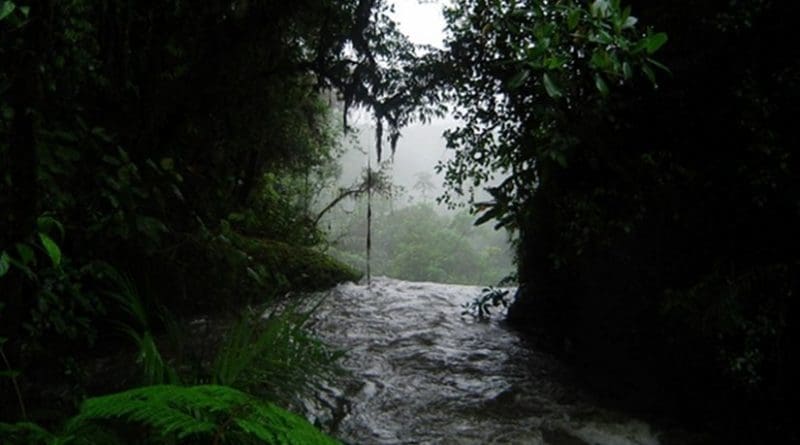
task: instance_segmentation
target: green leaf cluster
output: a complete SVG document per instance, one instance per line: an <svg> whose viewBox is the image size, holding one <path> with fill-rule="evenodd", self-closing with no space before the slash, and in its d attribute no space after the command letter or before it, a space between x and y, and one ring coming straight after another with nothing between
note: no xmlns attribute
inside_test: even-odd
<svg viewBox="0 0 800 445"><path fill-rule="evenodd" d="M520 204L535 193L537 186L555 169L568 167L578 141L572 127L579 111L600 108L616 89L622 89L645 78L656 85L654 68L669 71L652 57L667 41L667 34L640 27L630 8L615 0L546 2L482 1L459 1L446 9L448 28L447 50L442 53L440 65L447 67L442 82L449 90L448 97L456 103L456 116L463 124L447 132L448 146L455 151L453 158L439 166L449 186L445 201L453 203L461 196L469 196L498 171L508 172L508 179L491 191L496 201L480 205L488 216L507 226L519 213Z"/></svg>

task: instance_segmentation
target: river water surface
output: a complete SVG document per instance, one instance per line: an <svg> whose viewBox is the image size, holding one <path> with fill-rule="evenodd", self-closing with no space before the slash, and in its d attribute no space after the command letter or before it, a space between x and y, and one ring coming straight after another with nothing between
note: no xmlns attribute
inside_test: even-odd
<svg viewBox="0 0 800 445"><path fill-rule="evenodd" d="M316 317L314 329L330 346L348 351L342 362L347 374L319 391L306 407L312 417L342 439L352 444L451 444L646 445L659 444L657 432L643 422L599 408L585 395L563 383L565 370L555 359L530 347L518 334L503 325L501 313L488 321L480 322L462 314L464 304L474 300L482 292L480 287L408 282L379 277L370 286L345 284L330 290Z"/></svg>

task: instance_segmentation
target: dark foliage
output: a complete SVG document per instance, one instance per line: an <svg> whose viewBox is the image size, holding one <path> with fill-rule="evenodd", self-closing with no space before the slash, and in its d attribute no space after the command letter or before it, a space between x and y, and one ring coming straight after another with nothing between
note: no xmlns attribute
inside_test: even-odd
<svg viewBox="0 0 800 445"><path fill-rule="evenodd" d="M453 95L464 108L464 125L448 136L457 156L445 169L456 193L467 190L464 184L485 182L492 168L506 168L510 178L491 191L495 201L480 204L485 218L520 229L520 294L509 315L518 326L537 331L587 366L587 374L613 376L610 380L637 382L611 394L616 398L636 398L656 411L678 412L700 423L713 417L727 424L749 425L760 433L781 423L781 408L797 403L797 342L800 200L797 132L790 126L798 111L800 52L788 36L798 9L792 2L748 1L632 2L634 19L619 1L500 3L477 1L458 2L451 11L449 53L459 90Z"/></svg>
<svg viewBox="0 0 800 445"><path fill-rule="evenodd" d="M50 422L74 410L84 397L85 382L94 376L82 364L90 358L115 353L124 341L114 323L131 323L130 316L112 296L120 291L115 275L129 276L149 311L167 311L177 318L262 302L295 288L310 289L357 277L352 271L312 249L321 239L307 204L313 189L308 180L328 173L335 158L340 124L333 118L332 101L375 109L394 131L409 119L397 117L410 99L397 97L399 64L412 48L388 19L384 2L372 0L283 2L264 0L189 3L171 0L146 2L71 0L2 0L0 6L0 328L5 362L0 385L0 421L28 418ZM15 396L19 391L33 408L25 412Z"/></svg>

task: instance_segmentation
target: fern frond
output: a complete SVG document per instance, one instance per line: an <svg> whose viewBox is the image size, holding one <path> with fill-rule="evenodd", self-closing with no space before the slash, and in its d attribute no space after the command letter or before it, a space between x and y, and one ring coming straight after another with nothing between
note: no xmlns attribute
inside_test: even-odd
<svg viewBox="0 0 800 445"><path fill-rule="evenodd" d="M313 309L303 312L298 305L275 310L267 319L244 317L231 328L218 352L213 369L213 383L234 387L252 394L265 394L269 400L291 401L298 394L310 389L312 384L337 372L336 362L342 354L332 351L322 342L308 332L307 323Z"/></svg>
<svg viewBox="0 0 800 445"><path fill-rule="evenodd" d="M14 444L51 444L56 441L57 437L37 424L29 422L20 422L14 424L0 423L0 437L4 441L1 443Z"/></svg>
<svg viewBox="0 0 800 445"><path fill-rule="evenodd" d="M326 445L340 443L319 431L303 418L269 403L263 402L230 387L214 385L201 385L189 387L170 385L159 385L139 388L123 392L85 400L79 415L73 419L71 427L77 431L82 425L114 420L149 427L152 433L165 439L171 437L182 439L189 437L229 441L242 435L266 444L307 445Z"/></svg>

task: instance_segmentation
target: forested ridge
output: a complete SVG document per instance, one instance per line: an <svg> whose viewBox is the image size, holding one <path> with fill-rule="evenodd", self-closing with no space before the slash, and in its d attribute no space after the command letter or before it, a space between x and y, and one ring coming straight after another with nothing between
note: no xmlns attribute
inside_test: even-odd
<svg viewBox="0 0 800 445"><path fill-rule="evenodd" d="M477 222L508 230L515 242L518 291L507 320L574 366L581 382L620 408L674 421L699 434L696 443L770 443L796 440L790 408L798 403L797 296L800 291L800 186L795 119L799 114L800 51L791 36L798 7L792 2L763 0L585 1L458 0L443 6L448 33L442 49L414 47L390 18L391 4L382 0L220 1L0 0L0 436L13 443L337 443L285 408L297 408L300 394L335 371L339 355L308 333L309 310L294 292L327 288L361 274L326 253L359 265L359 235L332 249L321 222L329 207L311 205L336 174L350 109L359 108L372 115L378 161L393 153L404 126L450 113L458 124L445 135L452 157L436 166L448 189L438 202L456 207L467 203ZM359 205L348 225L359 226L372 216L385 242L371 245L378 271L420 280L497 281L508 264L458 237L468 231L463 212L446 220L425 203L389 212ZM381 172L369 170L346 198L381 191ZM475 199L485 186L490 199Z"/></svg>

